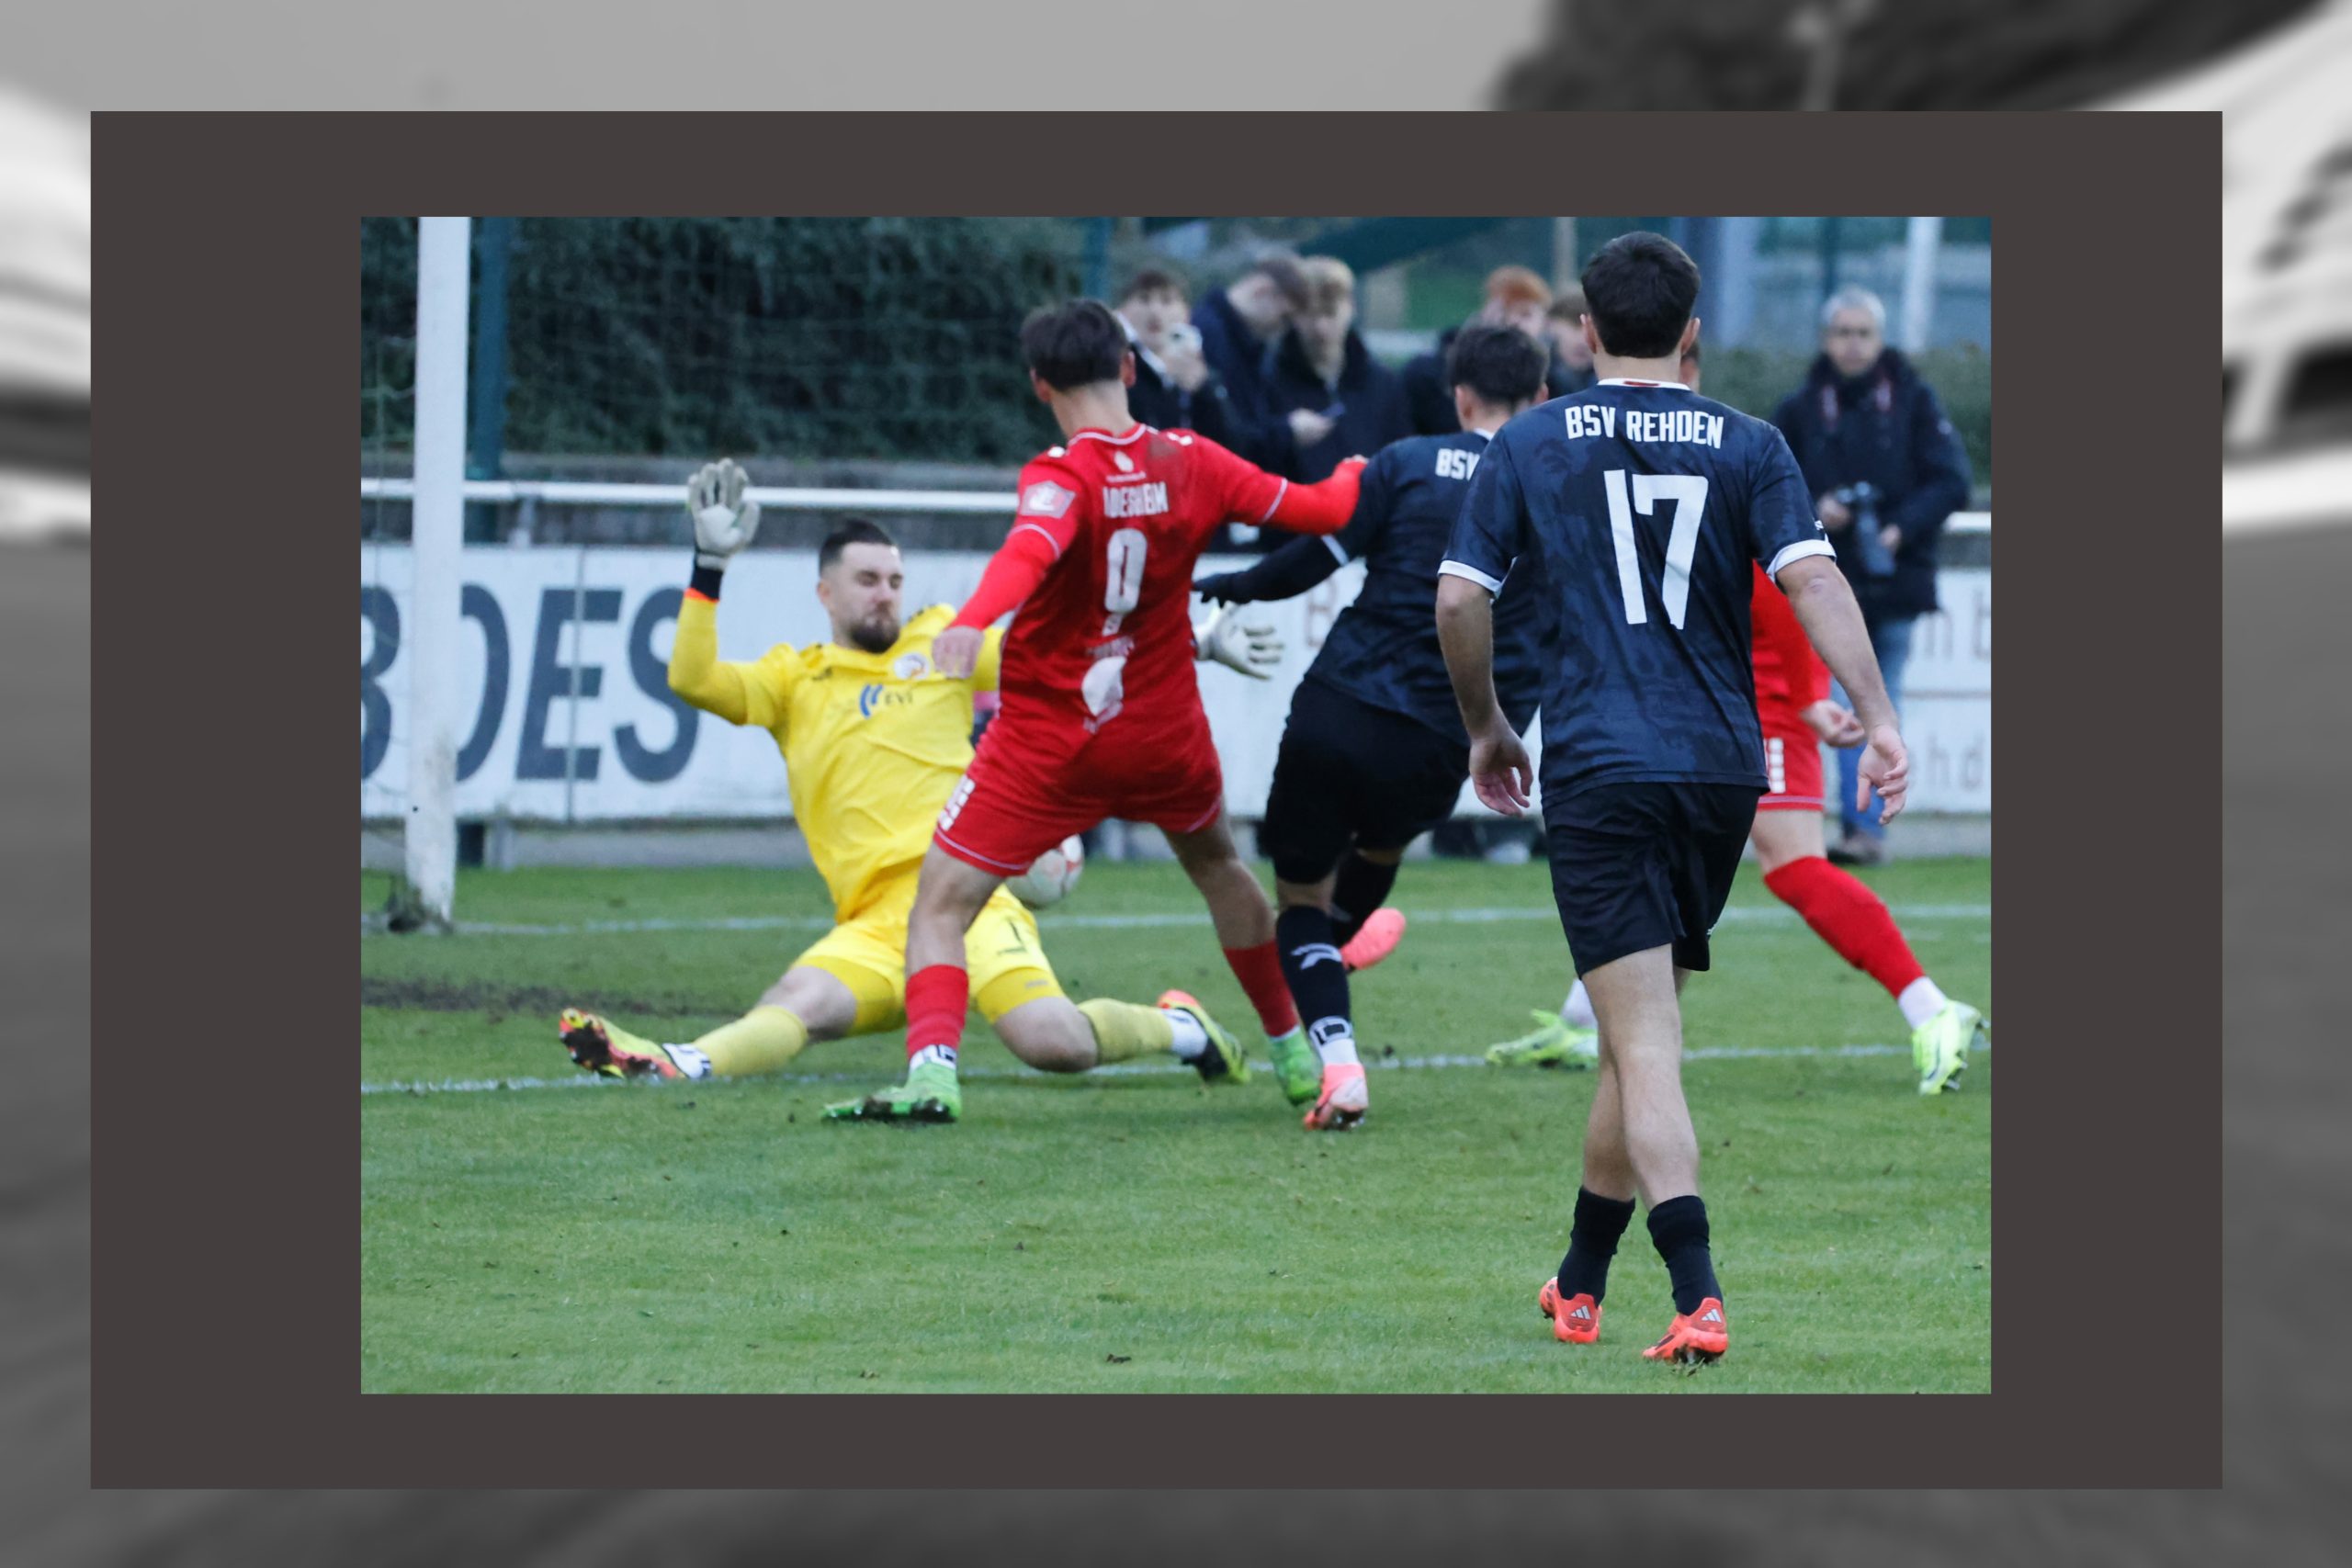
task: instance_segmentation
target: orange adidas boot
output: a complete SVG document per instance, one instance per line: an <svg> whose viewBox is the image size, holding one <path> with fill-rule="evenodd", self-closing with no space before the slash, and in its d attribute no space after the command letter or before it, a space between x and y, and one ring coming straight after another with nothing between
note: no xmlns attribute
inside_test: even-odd
<svg viewBox="0 0 2352 1568"><path fill-rule="evenodd" d="M1691 1314L1676 1315L1662 1339L1642 1352L1644 1359L1670 1361L1681 1364L1702 1364L1714 1362L1728 1349L1727 1323L1721 1300L1713 1296L1703 1299Z"/></svg>
<svg viewBox="0 0 2352 1568"><path fill-rule="evenodd" d="M1566 1343L1589 1344L1597 1342L1602 1308L1590 1294L1581 1292L1572 1297L1561 1298L1555 1277L1544 1281L1539 1293L1539 1307L1552 1323L1556 1339Z"/></svg>

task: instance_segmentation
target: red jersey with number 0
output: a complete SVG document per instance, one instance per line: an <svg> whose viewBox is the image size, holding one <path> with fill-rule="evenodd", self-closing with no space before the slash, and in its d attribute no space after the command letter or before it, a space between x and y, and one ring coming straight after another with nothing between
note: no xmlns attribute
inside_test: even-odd
<svg viewBox="0 0 2352 1568"><path fill-rule="evenodd" d="M1288 485L1197 434L1137 425L1121 436L1085 429L1023 469L1013 535L1031 528L1051 539L1057 554L1041 582L1016 612L1003 644L998 728L1007 728L1030 747L1068 753L1104 731L1143 739L1204 721L1200 704L1190 617L1191 587L1196 560L1213 528L1229 520L1262 525L1270 517Z"/></svg>

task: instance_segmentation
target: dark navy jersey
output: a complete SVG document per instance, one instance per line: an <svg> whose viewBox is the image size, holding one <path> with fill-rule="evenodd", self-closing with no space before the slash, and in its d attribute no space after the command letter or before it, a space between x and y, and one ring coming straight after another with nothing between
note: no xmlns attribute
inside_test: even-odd
<svg viewBox="0 0 2352 1568"><path fill-rule="evenodd" d="M1408 438L1383 447L1363 471L1354 517L1340 534L1303 546L1328 549L1335 566L1361 558L1367 570L1360 593L1338 616L1306 675L1378 707L1408 716L1466 746L1467 741L1439 643L1434 616L1435 584L1454 525L1489 439L1480 431L1458 431L1450 434ZM1503 711L1521 729L1535 712L1544 689L1535 640L1542 605L1526 580L1536 574L1532 562L1507 581L1495 608L1495 678Z"/></svg>
<svg viewBox="0 0 2352 1568"><path fill-rule="evenodd" d="M1520 413L1498 431L1471 485L1441 570L1496 589L1532 563L1542 570L1537 634L1543 651L1541 786L1547 801L1603 782L1650 781L1766 784L1762 746L1752 688L1749 608L1753 559L1773 574L1802 556L1832 554L1792 454L1776 427L1672 384L1612 380Z"/></svg>

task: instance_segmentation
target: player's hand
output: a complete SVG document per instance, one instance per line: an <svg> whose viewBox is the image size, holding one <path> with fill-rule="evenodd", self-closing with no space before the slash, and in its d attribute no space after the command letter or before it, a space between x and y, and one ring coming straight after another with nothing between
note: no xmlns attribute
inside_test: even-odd
<svg viewBox="0 0 2352 1568"><path fill-rule="evenodd" d="M1854 518L1850 509L1831 495L1823 495L1815 502L1817 517L1827 529L1838 529L1849 525Z"/></svg>
<svg viewBox="0 0 2352 1568"><path fill-rule="evenodd" d="M1236 571L1214 574L1195 581L1192 587L1194 592L1210 603L1220 604L1239 604L1252 602L1238 586L1244 574Z"/></svg>
<svg viewBox="0 0 2352 1568"><path fill-rule="evenodd" d="M1824 698L1800 710L1800 718L1822 741L1843 750L1862 743L1867 738L1867 731L1853 713L1835 702Z"/></svg>
<svg viewBox="0 0 2352 1568"><path fill-rule="evenodd" d="M1905 808L1908 782L1908 754L1897 729L1893 725L1881 725L1870 730L1869 742L1859 762L1856 811L1865 810L1871 792L1874 789L1883 801L1879 823L1888 823Z"/></svg>
<svg viewBox="0 0 2352 1568"><path fill-rule="evenodd" d="M1902 542L1902 534L1899 525L1890 524L1883 526L1880 537L1882 545L1891 552L1898 549Z"/></svg>
<svg viewBox="0 0 2352 1568"><path fill-rule="evenodd" d="M932 646L932 660L934 667L944 677L958 680L969 677L976 669L984 637L983 629L952 625L934 637Z"/></svg>
<svg viewBox="0 0 2352 1568"><path fill-rule="evenodd" d="M1476 795L1488 807L1505 816L1520 816L1528 808L1532 780L1532 766L1524 745L1508 725L1498 724L1494 731L1474 739L1468 763Z"/></svg>
<svg viewBox="0 0 2352 1568"><path fill-rule="evenodd" d="M749 477L731 458L703 466L689 480L685 507L694 524L697 566L723 570L733 557L750 543L759 525L759 503L743 499Z"/></svg>
<svg viewBox="0 0 2352 1568"><path fill-rule="evenodd" d="M1335 427L1334 422L1311 410L1301 409L1292 411L1286 418L1295 443L1300 446L1311 446L1324 440Z"/></svg>
<svg viewBox="0 0 2352 1568"><path fill-rule="evenodd" d="M1269 679L1282 659L1284 644L1271 624L1243 625L1234 610L1220 610L1194 630L1199 660L1218 662L1244 675L1260 680Z"/></svg>

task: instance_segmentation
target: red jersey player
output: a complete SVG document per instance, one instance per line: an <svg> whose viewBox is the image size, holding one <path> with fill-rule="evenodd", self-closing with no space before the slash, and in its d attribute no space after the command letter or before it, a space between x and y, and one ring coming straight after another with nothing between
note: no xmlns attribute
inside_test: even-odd
<svg viewBox="0 0 2352 1568"><path fill-rule="evenodd" d="M1207 904L1228 964L1259 1013L1284 1092L1295 1102L1363 1096L1361 1071L1333 1085L1301 1027L1277 958L1272 912L1254 872L1241 860L1224 818L1222 773L1198 693L1190 612L1193 568L1212 530L1228 520L1329 535L1352 516L1362 460L1351 459L1322 484L1295 487L1193 434L1141 425L1127 412L1135 363L1123 326L1100 302L1080 299L1035 312L1021 332L1034 390L1050 407L1067 439L1023 468L1014 525L971 598L932 647L941 674L960 677L978 654L982 630L1009 610L1020 609L1003 642L1000 710L944 811L921 872L907 948L908 1080L889 1090L828 1109L831 1115L951 1121L961 1113L955 1062L967 1006L965 931L996 887L1068 836L1115 817L1159 826ZM1160 1000L1170 1029L1219 1031L1197 1001L1173 991Z"/></svg>
<svg viewBox="0 0 2352 1568"><path fill-rule="evenodd" d="M1751 598L1752 660L1757 706L1766 750L1768 792L1759 803L1750 837L1768 888L1843 957L1887 987L1909 1024L1920 1094L1955 1090L1984 1022L1980 1010L1949 998L1925 973L1884 904L1866 885L1826 858L1824 776L1819 743L1851 747L1865 738L1852 713L1828 699L1828 675L1782 592L1758 568ZM1589 1065L1597 1054L1594 1013L1579 980L1557 1017L1540 1012L1535 1032L1489 1049L1488 1059L1500 1065ZM1701 373L1695 350L1683 360L1681 379L1696 391Z"/></svg>

